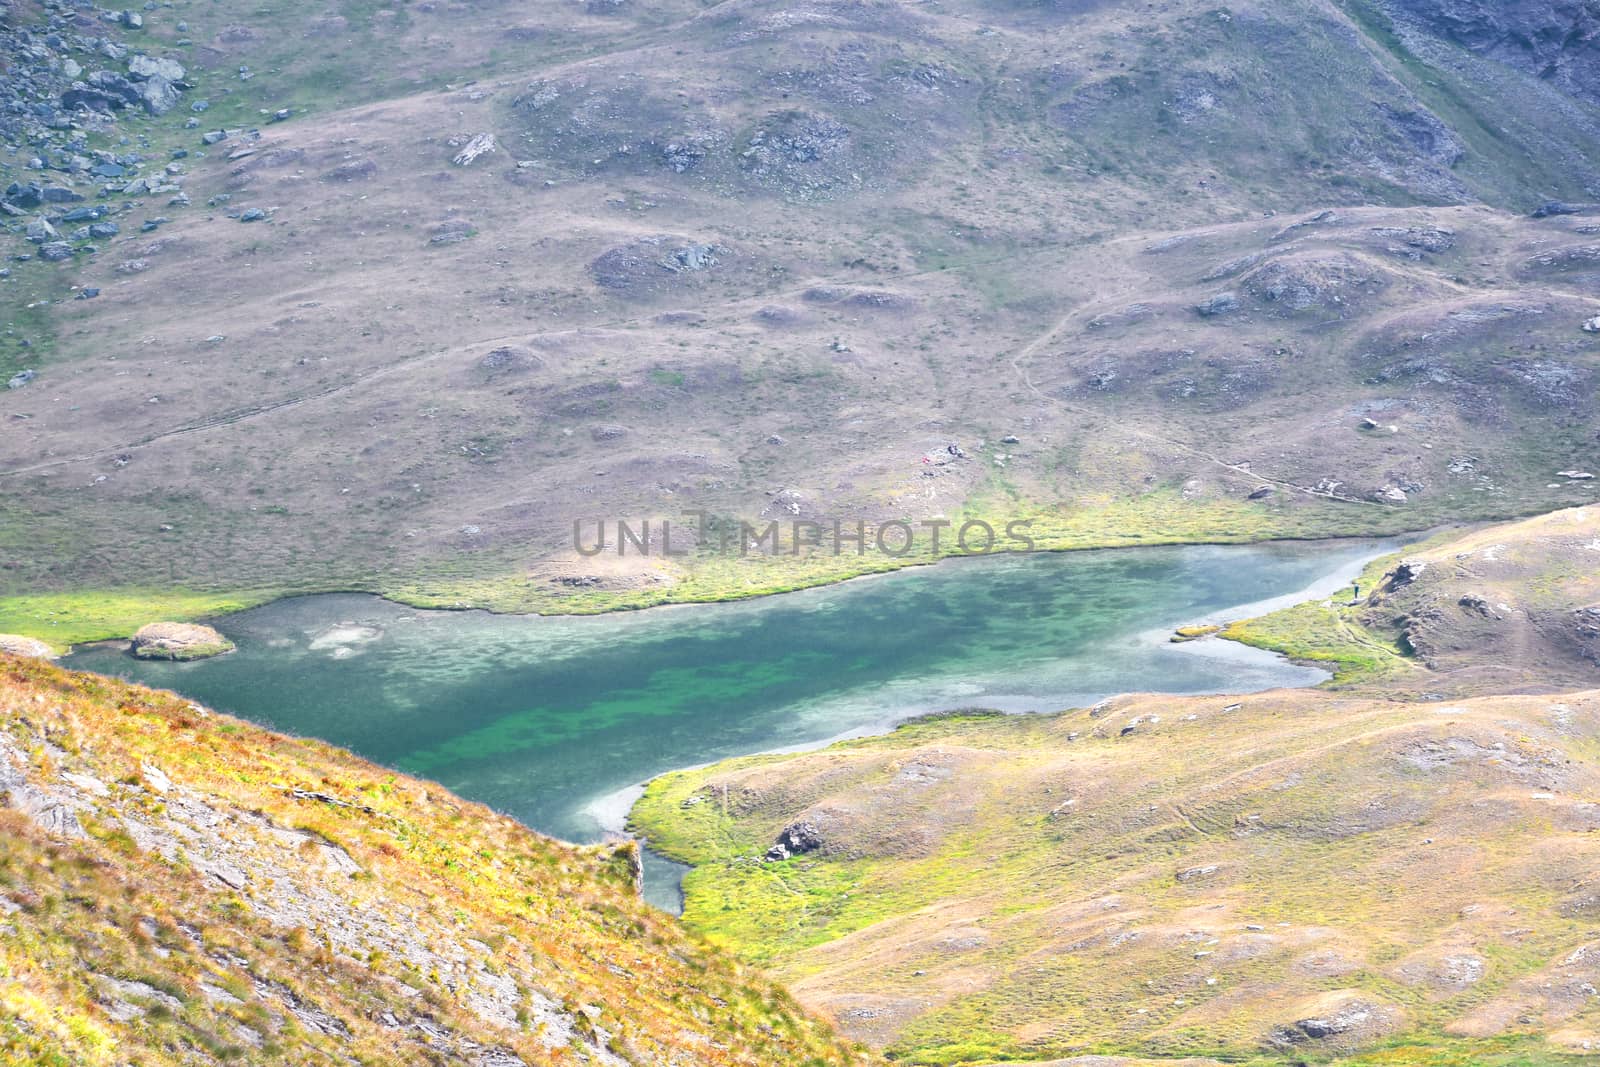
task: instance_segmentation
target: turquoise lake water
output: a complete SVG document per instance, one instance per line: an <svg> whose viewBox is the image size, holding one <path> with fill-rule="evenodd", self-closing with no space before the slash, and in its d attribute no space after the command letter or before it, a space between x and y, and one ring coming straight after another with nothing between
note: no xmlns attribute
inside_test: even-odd
<svg viewBox="0 0 1600 1067"><path fill-rule="evenodd" d="M1228 642L1167 643L1170 629L1274 598L1296 599L1314 585L1329 593L1389 543L1344 541L1235 547L1183 547L970 558L750 602L672 607L594 617L539 617L421 611L363 595L326 595L287 600L226 618L219 625L239 646L233 655L187 664L136 661L117 649L94 647L69 657L68 665L170 688L212 707L288 732L322 738L382 763L430 778L555 836L586 842L621 824L635 786L657 773L739 754L797 746L879 729L911 714L975 705L1027 713L1080 706L1120 691L1240 692L1317 682L1322 674ZM673 881L654 863L649 876L653 898L670 906Z"/></svg>

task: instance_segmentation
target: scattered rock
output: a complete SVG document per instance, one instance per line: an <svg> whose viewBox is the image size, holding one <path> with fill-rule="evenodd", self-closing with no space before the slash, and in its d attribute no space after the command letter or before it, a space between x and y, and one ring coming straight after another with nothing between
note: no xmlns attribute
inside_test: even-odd
<svg viewBox="0 0 1600 1067"><path fill-rule="evenodd" d="M349 182L370 180L378 174L378 167L372 160L366 159L348 161L337 166L323 176L325 180Z"/></svg>
<svg viewBox="0 0 1600 1067"><path fill-rule="evenodd" d="M492 133L484 132L473 136L461 150L452 159L453 165L465 167L469 166L480 158L497 150L496 138Z"/></svg>
<svg viewBox="0 0 1600 1067"><path fill-rule="evenodd" d="M1315 1014L1298 1020L1291 1025L1273 1028L1269 1038L1272 1044L1282 1047L1315 1042L1343 1049L1359 1047L1395 1030L1404 1016L1398 1008L1376 1002L1352 991L1343 991L1323 997L1325 1003Z"/></svg>
<svg viewBox="0 0 1600 1067"><path fill-rule="evenodd" d="M59 236L57 231L45 217L41 216L29 222L24 231L25 238L34 243L39 244L54 240Z"/></svg>
<svg viewBox="0 0 1600 1067"><path fill-rule="evenodd" d="M475 235L476 229L470 221L458 218L445 220L434 227L430 233L430 244L439 245L455 243L466 240Z"/></svg>
<svg viewBox="0 0 1600 1067"><path fill-rule="evenodd" d="M1195 305L1194 309L1202 318L1211 318L1229 315L1239 311L1240 303L1238 296L1231 292L1223 292L1215 295Z"/></svg>
<svg viewBox="0 0 1600 1067"><path fill-rule="evenodd" d="M675 250L672 254L672 260L682 269L695 271L707 269L718 264L717 253L719 249L717 245L695 244Z"/></svg>
<svg viewBox="0 0 1600 1067"><path fill-rule="evenodd" d="M1552 201L1542 204L1531 213L1532 218L1539 219L1560 216L1581 214L1595 209L1596 205L1575 204L1559 201Z"/></svg>

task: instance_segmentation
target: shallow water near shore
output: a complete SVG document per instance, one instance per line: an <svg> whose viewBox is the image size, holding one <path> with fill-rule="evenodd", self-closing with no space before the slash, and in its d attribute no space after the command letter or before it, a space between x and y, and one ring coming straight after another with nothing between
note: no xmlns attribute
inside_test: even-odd
<svg viewBox="0 0 1600 1067"><path fill-rule="evenodd" d="M67 665L175 690L204 704L289 733L317 737L444 785L557 837L588 842L621 825L634 787L658 773L740 754L816 745L831 738L874 732L913 714L975 706L1030 713L1080 706L1119 691L1238 692L1316 683L1324 673L1227 642L1167 643L1174 625L1259 613L1266 601L1332 592L1393 543L1362 540L1237 546L1195 546L972 558L758 600L586 617L496 616L481 612L420 611L365 595L322 595L282 601L223 619L219 625L239 646L232 655L190 663L138 661L113 648L89 648L68 658ZM647 895L665 907L674 904L676 880L663 862L647 868Z"/></svg>

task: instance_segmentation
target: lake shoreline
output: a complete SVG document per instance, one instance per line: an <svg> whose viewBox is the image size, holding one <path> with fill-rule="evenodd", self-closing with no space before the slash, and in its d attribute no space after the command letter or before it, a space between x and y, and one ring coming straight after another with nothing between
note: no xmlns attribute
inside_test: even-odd
<svg viewBox="0 0 1600 1067"><path fill-rule="evenodd" d="M1200 617L1142 631L1134 637L1137 642L1169 644L1171 651L1241 662L1293 662L1283 654L1248 645L1218 633L1201 639L1172 644L1169 636L1181 626L1200 624L1225 627L1229 624L1310 600L1322 599L1348 586L1372 561L1400 552L1427 534L1387 539L1369 556L1344 564L1297 591L1210 612ZM670 888L680 902L677 909L666 908L674 914L681 914L682 898L681 879L692 867L652 852L648 838L636 835L630 828L634 806L642 799L651 782L666 775L699 770L730 759L793 754L823 750L846 741L890 734L901 726L931 712L918 715L892 717L813 742L763 749L735 756L671 768L646 780L596 798L581 809L593 818L607 839L634 841L661 864L679 868L678 879ZM1333 679L1334 673L1321 664L1304 664L1323 676L1302 686L1284 686L1278 688L1310 688ZM1067 707L1045 712L995 710L1005 714L1059 715L1075 710ZM1245 695L1237 690L1214 693L1218 697ZM1104 694L1101 699L1109 699L1138 691ZM1358 539L1301 539L1347 541Z"/></svg>
<svg viewBox="0 0 1600 1067"><path fill-rule="evenodd" d="M1191 537L1177 531L1145 538L1136 534L1102 534L1082 540L1056 533L1040 536L1045 543L1032 549L971 553L948 549L935 556L884 557L857 569L793 573L774 569L769 580L755 587L718 587L711 591L696 583L693 571L669 588L639 602L637 590L601 590L589 603L544 604L550 594L508 595L506 589L527 577L470 579L474 587L460 595L429 592L419 584L427 578L257 586L240 590L195 591L184 587L95 589L0 597L0 632L35 638L50 644L59 658L90 644L127 641L140 626L157 621L225 624L230 616L287 600L324 595L362 594L418 610L486 613L497 616L557 618L627 614L658 608L744 602L966 560L1179 547L1237 547L1329 543L1368 539L1420 540L1446 529L1470 529L1496 519L1447 519L1424 526L1399 528L1386 525L1334 524L1321 532L1298 532L1291 526L1235 535L1220 531ZM518 601L539 606L518 607Z"/></svg>
<svg viewBox="0 0 1600 1067"><path fill-rule="evenodd" d="M1167 546L1143 550L993 554L966 566L907 569L894 583L833 583L785 597L748 598L695 612L647 612L565 617L415 608L368 593L289 598L236 617L237 654L183 665L136 661L113 644L84 649L66 665L163 688L287 735L314 738L441 785L562 841L591 842L623 834L644 784L674 771L762 753L802 752L892 731L900 722L957 708L982 707L1018 714L1051 714L1122 692L1237 693L1315 686L1329 678L1326 669L1228 639L1172 643L1173 628L1187 622L1241 618L1333 592L1410 540L1341 538L1261 545ZM647 855L652 902L671 909L682 870Z"/></svg>
<svg viewBox="0 0 1600 1067"><path fill-rule="evenodd" d="M1415 543L1449 529L1466 530L1483 523L1469 522L1444 524L1387 534L1337 534L1325 536L1284 536L1255 540L1168 540L1131 544L1092 544L983 553L950 553L931 558L918 558L888 566L798 583L791 586L700 598L690 596L641 605L621 603L592 610L549 611L539 610L503 610L477 603L443 604L421 597L351 584L336 584L250 594L216 594L220 598L234 598L242 602L223 612L190 615L174 614L173 618L147 621L193 621L222 628L232 616L292 600L335 595L370 596L397 606L425 612L476 613L505 618L581 618L613 616L774 599L795 593L862 582L916 570L946 566L956 567L973 561L1009 557L1044 557L1090 552L1122 552L1159 548L1237 548L1279 545L1338 544L1364 540L1383 540ZM58 644L57 660L94 647L111 647L131 640L132 631L76 640L64 647ZM25 627L13 627L18 634L51 642L48 634Z"/></svg>

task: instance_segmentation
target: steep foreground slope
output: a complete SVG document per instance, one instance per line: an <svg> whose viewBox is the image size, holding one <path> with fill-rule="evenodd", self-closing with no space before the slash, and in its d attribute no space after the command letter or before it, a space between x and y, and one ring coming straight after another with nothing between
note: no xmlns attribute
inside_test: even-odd
<svg viewBox="0 0 1600 1067"><path fill-rule="evenodd" d="M11 265L0 370L34 375L0 397L1 628L55 640L121 635L140 623L113 594L200 591L165 614L199 615L224 593L364 587L427 603L572 610L740 594L862 570L857 558L718 565L718 561L656 556L582 559L571 549L572 520L712 517L723 523L1038 516L1042 543L1060 546L1425 528L1446 518L1507 516L1591 501L1596 450L1596 215L1582 207L1600 197L1600 132L1586 4L1519 3L1513 20L1482 4L1305 0L1013 3L1008 0L529 4L425 2L317 5L184 0L146 12L137 31L63 3L15 2L0 18L31 30L12 65L40 89L22 112L52 147L0 159L6 178L85 199L15 208L16 245L43 214L72 258ZM182 107L113 126L62 78L124 79L142 54L186 69ZM101 239L74 212L97 208L120 231ZM1577 214L1526 215L1552 197Z"/></svg>
<svg viewBox="0 0 1600 1067"><path fill-rule="evenodd" d="M0 1062L11 1064L403 1063L530 1064L848 1064L863 1059L799 1011L787 994L694 940L635 897L632 847L577 848L551 841L427 783L384 771L328 746L276 736L165 694L0 655Z"/></svg>
<svg viewBox="0 0 1600 1067"><path fill-rule="evenodd" d="M1317 626L1349 628L1323 649L1363 657L1406 634L1418 654L1343 690L1273 692L1238 698L1129 695L1054 716L1011 718L970 710L913 722L887 736L843 743L820 752L741 759L657 780L633 815L655 846L691 863L686 922L774 969L803 1000L905 1063L958 1064L1102 1054L1274 1063L1585 1064L1600 1054L1600 666L1591 617L1600 569L1600 514L1590 508L1477 532L1389 563L1384 582L1352 606L1349 591L1318 608ZM1300 610L1263 622L1258 631L1303 638L1313 624Z"/></svg>

